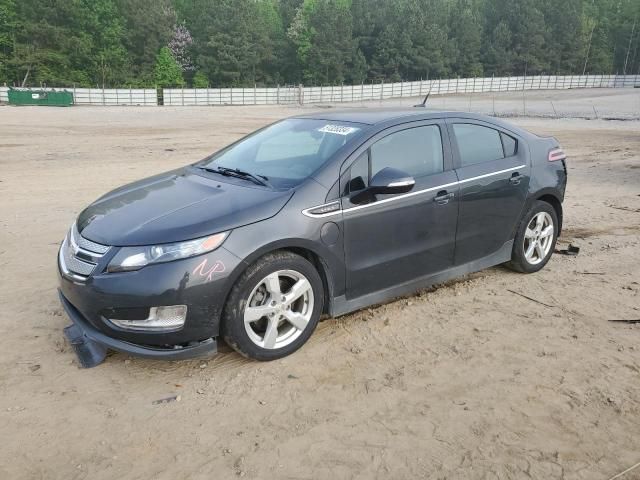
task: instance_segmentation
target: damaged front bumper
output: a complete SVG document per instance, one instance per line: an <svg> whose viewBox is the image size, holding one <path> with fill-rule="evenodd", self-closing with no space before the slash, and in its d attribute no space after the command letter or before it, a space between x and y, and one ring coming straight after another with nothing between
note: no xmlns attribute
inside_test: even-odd
<svg viewBox="0 0 640 480"><path fill-rule="evenodd" d="M95 366L105 358L106 350L114 350L133 355L156 359L176 360L213 355L216 351L216 338L220 336L220 321L227 294L233 284L232 274L237 268L241 270L244 266L240 259L222 247L208 254L180 260L149 265L136 271L112 273L106 271L107 266L118 248L114 247L100 259L93 273L80 279L68 274L62 264L58 262L60 301L74 324L64 332L77 353L83 366ZM144 321L153 317L153 309L172 306L187 306L182 325L178 328L164 328L156 330L128 326L124 323L144 325Z"/></svg>
<svg viewBox="0 0 640 480"><path fill-rule="evenodd" d="M110 337L101 332L90 324L83 316L65 297L61 291L59 291L60 302L73 323L64 329L65 336L73 347L82 367L89 368L99 365L105 358L108 350L113 350L145 358L169 360L178 360L210 356L217 353L217 344L215 339L211 338L197 342L192 342L185 346L162 347L136 344Z"/></svg>

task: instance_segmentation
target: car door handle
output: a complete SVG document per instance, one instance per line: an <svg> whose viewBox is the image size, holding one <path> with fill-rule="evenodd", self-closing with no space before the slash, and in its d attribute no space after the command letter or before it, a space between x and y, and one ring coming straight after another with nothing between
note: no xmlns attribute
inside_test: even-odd
<svg viewBox="0 0 640 480"><path fill-rule="evenodd" d="M439 205L444 205L448 203L450 199L454 198L454 193L449 193L445 190L441 191L439 191L436 195L433 200Z"/></svg>
<svg viewBox="0 0 640 480"><path fill-rule="evenodd" d="M509 180L511 184L516 185L518 185L524 177L517 172L514 172L510 178Z"/></svg>

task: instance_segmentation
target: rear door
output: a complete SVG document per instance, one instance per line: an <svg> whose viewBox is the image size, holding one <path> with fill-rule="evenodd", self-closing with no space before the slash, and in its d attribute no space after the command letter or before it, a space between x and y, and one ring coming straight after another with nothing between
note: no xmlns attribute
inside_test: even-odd
<svg viewBox="0 0 640 480"><path fill-rule="evenodd" d="M412 122L388 129L378 134L357 150L344 166L341 175L341 183L347 278L347 298L357 297L419 278L449 268L453 263L457 214L457 180L452 164L445 122ZM393 195L377 195L362 201L359 197L367 189L370 179L384 167L392 167L403 171L414 177L416 184L409 193Z"/></svg>
<svg viewBox="0 0 640 480"><path fill-rule="evenodd" d="M458 265L482 258L495 252L512 238L517 223L520 219L527 195L530 176L529 156L525 142L512 132L508 131L489 123L465 119L449 119L447 123L452 142L454 161L459 183L459 217L456 239L455 264Z"/></svg>

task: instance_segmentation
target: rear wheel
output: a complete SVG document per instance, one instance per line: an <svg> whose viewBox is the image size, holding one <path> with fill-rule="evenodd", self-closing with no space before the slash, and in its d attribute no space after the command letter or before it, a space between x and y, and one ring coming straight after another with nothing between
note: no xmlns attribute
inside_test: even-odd
<svg viewBox="0 0 640 480"><path fill-rule="evenodd" d="M514 242L512 258L508 265L518 272L529 273L536 272L543 268L549 260L554 250L557 238L558 223L557 214L551 205L542 201L536 201L521 221Z"/></svg>
<svg viewBox="0 0 640 480"><path fill-rule="evenodd" d="M322 281L314 266L304 258L290 252L283 251L266 255L248 268L239 279L233 288L225 307L222 329L225 341L238 352L248 357L259 360L272 360L281 358L292 353L304 344L314 331L320 317L324 295Z"/></svg>

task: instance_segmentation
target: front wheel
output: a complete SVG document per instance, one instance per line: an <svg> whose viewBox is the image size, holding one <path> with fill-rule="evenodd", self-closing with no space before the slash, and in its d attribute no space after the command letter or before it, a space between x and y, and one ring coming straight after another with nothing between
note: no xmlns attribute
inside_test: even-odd
<svg viewBox="0 0 640 480"><path fill-rule="evenodd" d="M291 354L306 342L315 329L322 311L324 295L322 281L315 267L306 259L290 252L283 251L269 254L261 258L248 268L238 280L230 293L223 316L222 331L226 342L237 351L245 356L258 360L274 360Z"/></svg>
<svg viewBox="0 0 640 480"><path fill-rule="evenodd" d="M555 247L558 231L558 219L554 208L548 203L541 201L536 201L524 217L521 222L515 237L512 256L509 266L517 271L525 273L534 273L543 268L549 260Z"/></svg>

